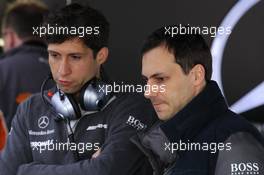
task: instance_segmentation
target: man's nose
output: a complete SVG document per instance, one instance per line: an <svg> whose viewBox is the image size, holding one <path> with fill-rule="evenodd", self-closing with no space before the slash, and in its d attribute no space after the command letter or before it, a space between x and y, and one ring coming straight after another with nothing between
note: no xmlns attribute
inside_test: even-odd
<svg viewBox="0 0 264 175"><path fill-rule="evenodd" d="M68 59L62 59L62 60L59 66L58 72L60 75L61 76L65 76L71 73L71 68L70 63L66 60Z"/></svg>
<svg viewBox="0 0 264 175"><path fill-rule="evenodd" d="M145 98L150 99L157 96L158 92L156 88L153 88L153 86L158 86L154 84L149 81L148 80L144 94Z"/></svg>

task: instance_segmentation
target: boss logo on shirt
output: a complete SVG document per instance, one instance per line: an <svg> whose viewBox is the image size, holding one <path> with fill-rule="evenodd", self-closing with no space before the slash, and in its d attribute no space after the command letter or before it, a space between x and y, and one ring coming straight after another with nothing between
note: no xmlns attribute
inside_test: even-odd
<svg viewBox="0 0 264 175"><path fill-rule="evenodd" d="M231 174L234 175L241 175L244 174L242 175L252 174L250 175L255 174L259 174L259 167L258 163L255 163L249 162L247 163L232 163L231 166Z"/></svg>
<svg viewBox="0 0 264 175"><path fill-rule="evenodd" d="M134 117L130 115L126 123L134 128L138 129L136 130L141 130L146 128L147 126L139 120Z"/></svg>

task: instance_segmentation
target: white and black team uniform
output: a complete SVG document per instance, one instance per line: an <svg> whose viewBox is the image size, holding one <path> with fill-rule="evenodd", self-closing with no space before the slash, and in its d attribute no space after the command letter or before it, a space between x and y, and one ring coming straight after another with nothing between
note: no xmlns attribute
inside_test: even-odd
<svg viewBox="0 0 264 175"><path fill-rule="evenodd" d="M67 123L64 120L56 121L54 111L42 101L41 95L39 94L33 96L19 106L16 114L13 120L6 147L0 156L0 174L3 175L96 175L139 175L152 174L152 169L147 159L133 143L129 139L139 131L152 125L156 120L155 112L149 102L142 95L136 94L125 94L114 96L103 110L94 113L82 111L84 115L77 121L71 122L74 135L74 143L69 144L69 132ZM96 158L91 157L100 147L101 154ZM70 145L71 150L62 148L62 143ZM75 157L78 153L78 158Z"/></svg>

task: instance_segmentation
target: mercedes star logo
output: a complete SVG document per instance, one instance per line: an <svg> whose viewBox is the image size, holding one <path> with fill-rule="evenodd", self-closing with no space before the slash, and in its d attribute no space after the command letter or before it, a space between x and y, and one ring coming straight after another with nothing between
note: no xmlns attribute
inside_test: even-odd
<svg viewBox="0 0 264 175"><path fill-rule="evenodd" d="M38 119L38 124L39 128L43 129L47 127L49 124L49 120L47 116L43 116Z"/></svg>
<svg viewBox="0 0 264 175"><path fill-rule="evenodd" d="M223 94L224 94L222 82L222 78L221 74L222 66L223 55L225 47L228 41L229 35L221 35L218 33L212 44L211 53L212 51L213 61L213 70L212 79L217 81L218 84ZM263 82L249 92L244 96L242 97L230 107L234 112L238 113L242 113L255 108L264 104L264 95L263 91L264 87L264 82ZM229 27L234 28L237 23L243 16L243 15L255 5L260 2L262 1L258 0L252 0L250 1L246 0L242 0L237 2L233 8L229 11L227 15L224 19L220 26Z"/></svg>

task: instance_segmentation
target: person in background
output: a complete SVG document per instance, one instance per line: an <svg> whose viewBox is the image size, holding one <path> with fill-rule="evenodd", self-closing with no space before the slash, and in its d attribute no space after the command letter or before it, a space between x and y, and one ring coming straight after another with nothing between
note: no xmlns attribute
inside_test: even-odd
<svg viewBox="0 0 264 175"><path fill-rule="evenodd" d="M0 59L0 107L5 117L7 128L10 129L12 119L16 111L18 105L32 94L40 91L41 84L50 71L49 69L47 57L48 58L47 47L43 40L37 35L33 34L33 27L39 27L43 22L43 17L48 11L46 7L41 2L30 0L26 0L22 1L16 1L8 6L6 13L4 15L2 23L2 35L4 42L4 53L1 57L4 59Z"/></svg>

